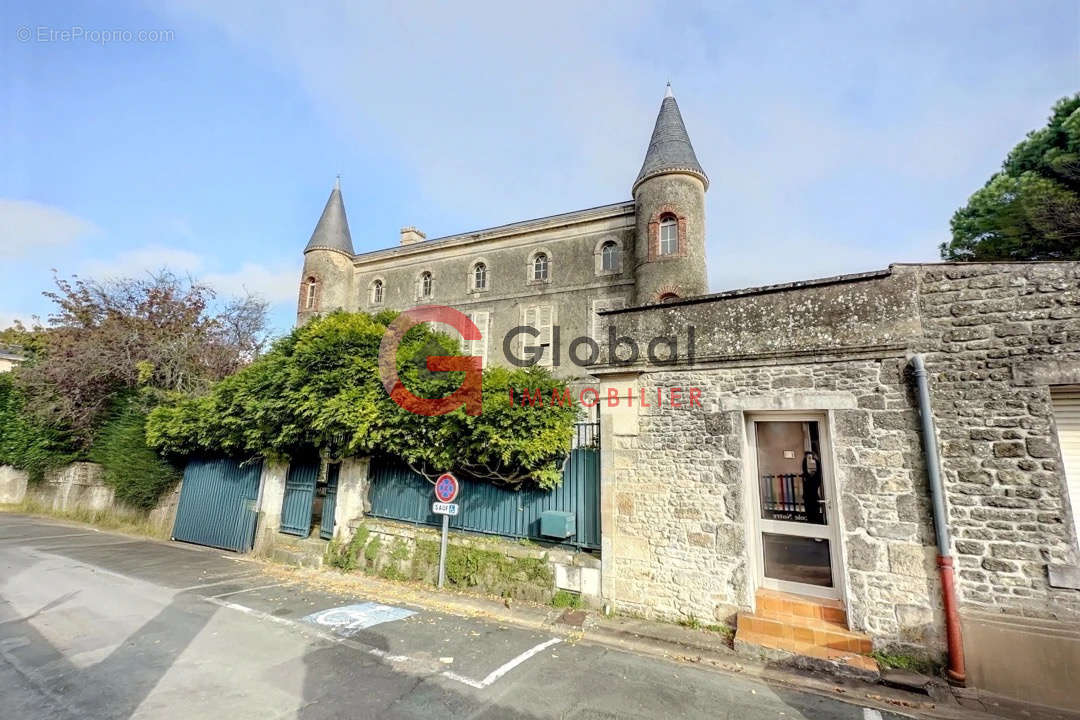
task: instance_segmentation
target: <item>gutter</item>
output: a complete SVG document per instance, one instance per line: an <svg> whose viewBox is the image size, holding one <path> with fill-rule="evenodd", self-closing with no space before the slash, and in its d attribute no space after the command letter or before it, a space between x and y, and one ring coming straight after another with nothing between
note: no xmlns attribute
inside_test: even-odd
<svg viewBox="0 0 1080 720"><path fill-rule="evenodd" d="M931 410L928 377L923 354L915 354L910 361L917 388L921 431L933 510L933 517L938 550L937 563L941 581L946 627L948 659L947 678L950 684L961 686L966 685L966 669L961 628L956 596L954 577L954 569L941 474L938 448Z"/></svg>

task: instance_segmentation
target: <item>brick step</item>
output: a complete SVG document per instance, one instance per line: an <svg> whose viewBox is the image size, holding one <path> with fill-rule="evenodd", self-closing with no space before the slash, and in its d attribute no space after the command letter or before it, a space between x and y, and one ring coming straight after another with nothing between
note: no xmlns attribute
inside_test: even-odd
<svg viewBox="0 0 1080 720"><path fill-rule="evenodd" d="M759 614L740 612L737 618L737 636L747 633L769 640L768 647L806 654L803 651L814 647L848 653L867 655L872 651L872 644L868 636L861 633L851 631L836 623L828 623L817 618L783 618L767 617Z"/></svg>
<svg viewBox="0 0 1080 720"><path fill-rule="evenodd" d="M791 622L806 620L818 620L828 624L840 625L846 628L847 618L843 605L837 600L810 597L764 589L759 589L756 593L756 611L759 616L773 618Z"/></svg>

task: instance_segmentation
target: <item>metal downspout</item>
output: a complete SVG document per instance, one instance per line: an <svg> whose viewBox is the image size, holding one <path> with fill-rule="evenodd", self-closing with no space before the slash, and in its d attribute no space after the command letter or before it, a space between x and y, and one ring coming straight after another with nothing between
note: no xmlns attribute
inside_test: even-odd
<svg viewBox="0 0 1080 720"><path fill-rule="evenodd" d="M931 408L927 373L924 358L920 353L910 358L917 389L921 430L932 502L934 523L938 549L937 563L941 580L946 626L948 653L947 677L950 683L962 686L966 683L966 670L960 620L958 612L954 579L954 569L941 474L938 449Z"/></svg>

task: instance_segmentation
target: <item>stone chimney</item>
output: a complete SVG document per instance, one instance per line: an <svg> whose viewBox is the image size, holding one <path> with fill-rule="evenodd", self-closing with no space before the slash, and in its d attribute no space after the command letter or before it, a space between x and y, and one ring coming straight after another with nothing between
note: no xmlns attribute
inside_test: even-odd
<svg viewBox="0 0 1080 720"><path fill-rule="evenodd" d="M400 243L402 245L409 245L423 241L426 239L426 235L415 227L410 226L401 228Z"/></svg>

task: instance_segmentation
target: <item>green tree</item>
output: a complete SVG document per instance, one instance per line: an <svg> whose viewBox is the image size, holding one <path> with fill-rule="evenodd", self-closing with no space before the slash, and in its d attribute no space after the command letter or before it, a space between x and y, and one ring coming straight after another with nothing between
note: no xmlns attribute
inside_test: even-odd
<svg viewBox="0 0 1080 720"><path fill-rule="evenodd" d="M383 453L398 456L429 477L448 469L499 483L518 484L529 481L548 488L558 484L579 408L569 403L552 405L551 396L562 397L566 386L541 368L510 370L495 367L482 373L483 411L477 416L467 415L463 407L440 417L410 413L389 398L378 373L378 356L381 340L394 314L337 313L310 321L279 341L255 363L215 385L209 393L195 397L175 396L175 402L153 409L146 426L149 444L172 457L208 454L289 458L316 451L335 458ZM415 396L430 398L446 397L460 386L461 373L428 372L425 359L432 355L460 355L456 341L419 324L411 329L400 344L397 360L400 379ZM545 406L520 406L524 392L540 393Z"/></svg>
<svg viewBox="0 0 1080 720"><path fill-rule="evenodd" d="M1080 259L1080 94L1059 100L1054 106L1047 126L1032 132L1009 153L1000 172L994 174L985 185L971 196L967 205L956 211L951 220L952 240L940 246L942 259L959 261Z"/></svg>

